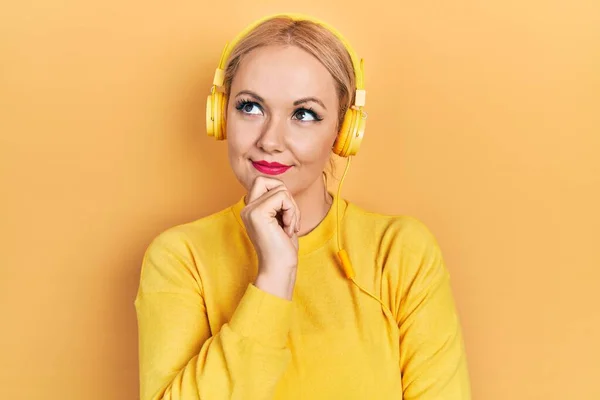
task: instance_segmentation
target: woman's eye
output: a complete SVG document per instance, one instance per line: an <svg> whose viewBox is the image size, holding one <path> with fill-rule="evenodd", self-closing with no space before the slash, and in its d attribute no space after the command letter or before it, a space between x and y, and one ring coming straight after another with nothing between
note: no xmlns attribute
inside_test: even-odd
<svg viewBox="0 0 600 400"><path fill-rule="evenodd" d="M259 107L256 103L249 102L242 104L238 109L242 111L243 113L248 114L254 115L261 114L261 111Z"/></svg>
<svg viewBox="0 0 600 400"><path fill-rule="evenodd" d="M309 112L311 111L301 109L301 110L296 111L295 115L294 113L294 118L299 120L302 121L312 121L317 120L317 119L314 114L315 113Z"/></svg>

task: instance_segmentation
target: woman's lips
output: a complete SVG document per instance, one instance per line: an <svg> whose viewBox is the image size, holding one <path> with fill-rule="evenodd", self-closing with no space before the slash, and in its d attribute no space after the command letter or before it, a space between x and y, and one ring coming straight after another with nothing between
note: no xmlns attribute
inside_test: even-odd
<svg viewBox="0 0 600 400"><path fill-rule="evenodd" d="M278 163L274 162L269 162L263 160L259 161L252 161L252 166L260 172L270 175L278 175L283 173L287 171L291 166Z"/></svg>

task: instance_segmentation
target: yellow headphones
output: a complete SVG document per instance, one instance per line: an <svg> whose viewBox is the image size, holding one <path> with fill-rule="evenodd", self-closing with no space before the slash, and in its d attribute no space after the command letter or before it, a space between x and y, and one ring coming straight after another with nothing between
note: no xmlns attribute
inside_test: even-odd
<svg viewBox="0 0 600 400"><path fill-rule="evenodd" d="M268 16L260 19L249 25L234 38L231 42L227 43L222 53L219 64L215 72L210 94L207 99L206 108L207 135L213 136L218 140L224 140L226 136L226 123L225 116L227 104L227 95L222 91L218 90L223 88L226 63L230 54L238 42L260 24L270 19L278 17L287 17L297 21L304 20L316 23L326 28L340 40L347 50L351 58L355 73L356 85L354 104L347 111L333 147L333 152L342 157L349 157L355 155L358 151L364 135L365 126L367 115L363 109L365 104L366 96L364 85L363 59L359 59L346 39L334 28L326 23L306 15L291 13L285 13Z"/></svg>

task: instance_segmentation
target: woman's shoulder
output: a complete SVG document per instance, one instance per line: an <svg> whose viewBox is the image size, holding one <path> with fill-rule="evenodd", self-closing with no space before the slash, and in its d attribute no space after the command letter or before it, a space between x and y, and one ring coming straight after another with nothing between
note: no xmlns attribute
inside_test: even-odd
<svg viewBox="0 0 600 400"><path fill-rule="evenodd" d="M366 248L376 255L377 265L382 265L392 282L411 281L418 277L425 282L432 282L437 279L443 279L448 273L444 263L441 247L431 228L422 220L415 216L406 214L389 214L368 210L355 204L349 204L344 225L347 226L354 243L360 243L360 248Z"/></svg>
<svg viewBox="0 0 600 400"><path fill-rule="evenodd" d="M150 249L157 247L195 247L199 244L209 244L213 242L218 238L222 238L232 234L239 227L239 223L236 218L233 209L234 203L217 211L212 212L189 221L176 224L170 226L157 233L151 240L148 247Z"/></svg>
<svg viewBox="0 0 600 400"><path fill-rule="evenodd" d="M421 252L425 251L438 250L438 243L432 229L423 220L418 217L413 215L400 213L394 214L370 210L353 202L348 202L345 218L345 226L357 231L368 232L375 238L383 244L388 243L389 245L400 246L406 249Z"/></svg>

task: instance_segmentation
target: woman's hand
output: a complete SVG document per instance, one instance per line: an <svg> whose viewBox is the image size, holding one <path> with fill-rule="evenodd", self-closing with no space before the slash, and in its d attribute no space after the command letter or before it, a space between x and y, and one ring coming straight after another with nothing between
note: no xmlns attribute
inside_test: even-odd
<svg viewBox="0 0 600 400"><path fill-rule="evenodd" d="M258 274L255 284L260 289L283 298L291 300L295 281L298 258L298 239L297 234L300 228L300 212L291 194L282 182L277 179L260 176L255 180L246 200L246 205L240 214L258 257Z"/></svg>

